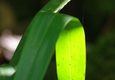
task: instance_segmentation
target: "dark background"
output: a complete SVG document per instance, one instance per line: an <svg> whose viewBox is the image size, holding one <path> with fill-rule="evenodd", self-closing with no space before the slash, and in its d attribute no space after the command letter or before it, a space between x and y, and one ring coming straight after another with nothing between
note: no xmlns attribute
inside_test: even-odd
<svg viewBox="0 0 115 80"><path fill-rule="evenodd" d="M61 9L61 13L68 14L76 17L79 18L84 27L86 36L87 52L87 65L86 76L86 80L115 80L115 0L71 0L71 1L67 6L66 5L62 11ZM49 1L47 0L0 0L0 36L5 29L9 29L13 34L19 35L23 34L25 30L35 14ZM57 80L56 76L55 61L55 56L54 56L50 65L49 66L45 79L46 80ZM2 52L1 51L0 63L2 64L6 62L9 62L2 56Z"/></svg>

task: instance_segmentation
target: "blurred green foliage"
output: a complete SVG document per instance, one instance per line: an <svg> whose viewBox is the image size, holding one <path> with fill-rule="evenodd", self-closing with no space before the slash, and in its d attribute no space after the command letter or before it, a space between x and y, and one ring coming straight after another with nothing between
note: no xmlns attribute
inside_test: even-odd
<svg viewBox="0 0 115 80"><path fill-rule="evenodd" d="M86 13L93 14L110 14L114 12L115 10L114 6L115 8L115 0L84 0L84 10L88 12Z"/></svg>
<svg viewBox="0 0 115 80"><path fill-rule="evenodd" d="M87 76L86 80L114 80L115 78L115 63L114 65L115 61L115 38L114 33L115 35L115 29L114 31L109 33L109 34L104 35L106 36L100 36L98 40L97 40L95 45L93 45L93 44L88 47L90 47L88 51L87 58Z"/></svg>

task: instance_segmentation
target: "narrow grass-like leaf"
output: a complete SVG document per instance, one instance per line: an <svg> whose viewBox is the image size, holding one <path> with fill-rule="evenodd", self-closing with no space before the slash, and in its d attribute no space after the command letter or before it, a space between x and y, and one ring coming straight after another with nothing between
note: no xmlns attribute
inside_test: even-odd
<svg viewBox="0 0 115 80"><path fill-rule="evenodd" d="M72 17L60 14L55 13L41 12L39 15L39 20L35 21L32 23L32 27L28 27L32 29L28 29L27 32L28 34L23 39L25 38L25 42L24 42L23 46L19 46L22 47L23 47L23 48L20 53L21 55L20 59L16 68L16 73L13 80L42 80L44 76L49 63L52 56L54 50L55 44L60 33L68 23L69 22L72 20ZM47 20L48 18L48 22Z"/></svg>
<svg viewBox="0 0 115 80"><path fill-rule="evenodd" d="M29 26L26 31L22 38L20 43L14 55L12 60L10 61L10 65L14 66L14 67L16 71L15 75L8 79L6 80L43 80L45 74L49 63L53 54L54 49L56 44L57 67L58 75L59 80L78 80L76 79L82 80L84 79L85 63L85 56L84 51L85 53L84 41L83 39L84 35L83 30L79 21L76 19L70 16L65 15L57 13L60 9L62 9L65 4L71 0L50 0L50 2L41 10L37 14L34 18ZM67 49L71 51L67 53L65 54L61 54ZM75 46L73 46L74 42L75 41L80 44L77 44L75 42ZM76 71L78 75L76 76L82 76L80 77L75 77L76 75ZM67 70L63 70L64 72L62 74L62 68ZM71 62L71 66L68 65L68 60L70 64ZM78 39L79 36L81 40L81 44L80 41ZM61 42L62 44L62 48L65 48L61 50ZM70 56L65 56L68 55L72 56L72 58L68 57ZM64 31L65 27L67 29ZM63 60L62 56L63 58L64 56L64 62ZM76 38L73 37L76 35ZM62 36L59 37L59 34L60 35ZM80 67L78 66L76 65L80 65ZM81 73L79 72L81 69ZM83 48L83 51L79 51L82 50ZM65 65L61 64L64 63ZM70 42L70 43L68 42L69 40ZM61 61L62 58L62 63ZM77 63L74 62L76 61ZM76 78L71 78L74 77ZM57 44L56 43L57 40Z"/></svg>
<svg viewBox="0 0 115 80"><path fill-rule="evenodd" d="M62 32L60 35L60 36L56 44L56 58L57 66L58 80L85 80L85 68L86 62L85 58L86 60L85 47L85 40L84 31L82 26L78 19L73 19L67 26L67 28L63 31Z"/></svg>

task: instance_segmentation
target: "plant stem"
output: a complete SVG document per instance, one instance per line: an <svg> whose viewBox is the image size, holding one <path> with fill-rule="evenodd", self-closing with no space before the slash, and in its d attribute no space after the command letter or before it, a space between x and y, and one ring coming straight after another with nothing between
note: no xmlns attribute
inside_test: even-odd
<svg viewBox="0 0 115 80"><path fill-rule="evenodd" d="M51 12L56 13L60 11L70 0L51 0L39 11L42 12Z"/></svg>

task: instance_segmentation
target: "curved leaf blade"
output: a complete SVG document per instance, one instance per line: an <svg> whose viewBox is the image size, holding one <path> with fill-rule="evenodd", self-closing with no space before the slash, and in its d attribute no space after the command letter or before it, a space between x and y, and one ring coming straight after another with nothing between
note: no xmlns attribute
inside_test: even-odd
<svg viewBox="0 0 115 80"><path fill-rule="evenodd" d="M84 31L82 26L80 22L76 19L73 20L68 24L66 29L61 33L59 38L56 44L56 58L57 66L58 80L85 80L85 71L86 63L85 44L85 40Z"/></svg>
<svg viewBox="0 0 115 80"><path fill-rule="evenodd" d="M21 56L20 57L18 61L17 59L18 56L14 56L14 60L11 62L11 66L12 64L16 66L16 72L13 80L43 80L43 78L47 69L49 63L53 54L54 49L55 45L55 44L60 33L69 22L71 21L72 17L60 14L55 13L41 12L40 12L38 16L35 17L38 18L34 20L36 21L32 21L32 22L28 28L24 36L26 36L27 37L23 37L22 40L25 41L21 46L19 45L20 46L16 49L20 49L20 47L24 47L19 51ZM15 64L12 62L15 61L15 58L17 61ZM14 53L17 54L19 53Z"/></svg>

